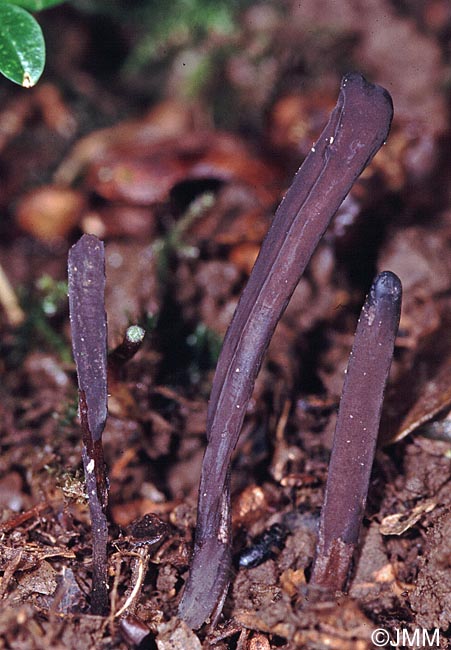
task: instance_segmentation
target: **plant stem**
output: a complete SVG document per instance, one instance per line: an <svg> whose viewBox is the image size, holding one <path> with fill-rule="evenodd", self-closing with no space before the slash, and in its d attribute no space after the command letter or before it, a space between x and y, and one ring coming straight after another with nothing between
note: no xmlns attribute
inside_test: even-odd
<svg viewBox="0 0 451 650"><path fill-rule="evenodd" d="M18 327L25 321L25 315L20 305L13 288L8 279L8 278L1 265L0 266L0 303L4 308L8 321L12 327Z"/></svg>
<svg viewBox="0 0 451 650"><path fill-rule="evenodd" d="M132 325L127 328L122 342L108 354L108 370L112 373L114 377L117 377L122 368L137 352L141 346L145 336L145 330L141 327L137 325Z"/></svg>
<svg viewBox="0 0 451 650"><path fill-rule="evenodd" d="M109 607L107 571L108 566L107 555L108 531L106 512L108 500L108 493L106 473L101 440L94 442L90 433L88 424L86 400L83 391L79 391L79 404L81 425L83 436L82 456L91 521L93 550L92 567L91 613L95 615L108 615Z"/></svg>

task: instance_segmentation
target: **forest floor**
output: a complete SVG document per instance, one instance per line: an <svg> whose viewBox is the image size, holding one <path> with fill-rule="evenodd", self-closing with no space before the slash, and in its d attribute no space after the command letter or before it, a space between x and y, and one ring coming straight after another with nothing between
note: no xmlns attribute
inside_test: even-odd
<svg viewBox="0 0 451 650"><path fill-rule="evenodd" d="M236 3L238 10L225 9L227 28L204 18L209 3L198 0L200 29L143 2L128 11L120 1L113 12L101 2L56 7L39 16L47 42L48 65L41 81L29 91L0 80L0 265L14 292L9 302L3 288L0 314L0 648L19 650L102 648L253 650L280 648L371 650L373 631L382 629L395 641L404 630L412 637L399 647L427 647L422 631L438 632L439 647L449 648L451 613L451 401L451 171L450 141L451 9L448 1L324 0ZM389 139L351 191L317 249L275 333L260 371L231 471L234 574L224 610L216 626L193 632L176 617L191 555L208 398L220 345L277 205L335 106L341 76L354 69L390 91L396 111ZM310 599L308 585L338 403L358 314L375 274L386 269L396 272L403 282L403 307L362 533L347 594ZM147 332L143 346L109 388L109 415L103 438L109 478L109 586L111 613L106 617L90 615L91 532L81 459L81 435L77 412L77 381L72 354L67 299L67 253L83 232L94 233L105 242L109 347L118 346L129 323L139 323ZM258 567L239 568L238 556L276 523L286 531ZM155 20L161 20L160 41L156 42ZM144 36L153 33L153 50Z"/></svg>

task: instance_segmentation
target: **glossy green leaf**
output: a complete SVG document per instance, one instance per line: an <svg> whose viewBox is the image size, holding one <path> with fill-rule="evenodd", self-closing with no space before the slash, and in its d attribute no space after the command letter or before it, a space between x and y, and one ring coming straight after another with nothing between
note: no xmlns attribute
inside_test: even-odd
<svg viewBox="0 0 451 650"><path fill-rule="evenodd" d="M0 72L10 80L27 88L34 86L43 72L45 61L45 45L41 28L33 17L21 7L8 3L0 2Z"/></svg>
<svg viewBox="0 0 451 650"><path fill-rule="evenodd" d="M58 4L62 4L65 0L10 0L10 4L17 5L32 12L39 11L54 6Z"/></svg>

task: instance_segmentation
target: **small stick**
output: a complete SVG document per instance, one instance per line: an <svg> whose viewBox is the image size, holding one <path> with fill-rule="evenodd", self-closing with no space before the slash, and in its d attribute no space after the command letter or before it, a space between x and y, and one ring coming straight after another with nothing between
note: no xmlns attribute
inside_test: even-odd
<svg viewBox="0 0 451 650"><path fill-rule="evenodd" d="M358 537L365 508L371 472L376 446L385 387L389 372L400 317L402 290L399 278L393 273L387 271L380 274L375 280L361 312L348 365L339 408L328 475L324 504L322 509L317 552L310 583L334 591L341 590L345 587L354 550Z"/></svg>
<svg viewBox="0 0 451 650"><path fill-rule="evenodd" d="M179 608L179 616L191 627L196 629L220 612L230 580L231 551L230 484L230 463L262 360L273 333L304 270L330 221L357 178L387 138L393 111L391 97L385 89L367 82L361 75L352 73L343 78L336 107L320 137L305 160L277 211L225 337L213 382L207 417L207 444L201 472L194 550L189 576Z"/></svg>
<svg viewBox="0 0 451 650"><path fill-rule="evenodd" d="M22 324L25 319L25 315L19 304L17 297L9 280L1 265L0 266L0 303L4 309L9 322L11 326L16 327Z"/></svg>
<svg viewBox="0 0 451 650"><path fill-rule="evenodd" d="M10 532L30 519L36 517L44 510L50 508L50 504L47 502L43 502L38 504L30 509L24 512L13 515L12 517L5 521L0 523L0 532Z"/></svg>
<svg viewBox="0 0 451 650"><path fill-rule="evenodd" d="M2 579L0 583L0 601L4 598L8 588L10 582L13 577L15 572L19 566L21 561L24 550L21 548L19 548L14 556L7 565L3 567L3 571L4 571Z"/></svg>
<svg viewBox="0 0 451 650"><path fill-rule="evenodd" d="M108 358L108 370L116 377L119 373L120 369L135 355L140 348L144 339L146 331L138 325L132 325L127 328L122 343L109 353Z"/></svg>
<svg viewBox="0 0 451 650"><path fill-rule="evenodd" d="M77 370L79 390L79 413L83 438L82 455L91 520L93 551L93 568L91 602L91 613L105 616L109 610L107 571L107 553L108 531L106 513L108 494L107 480L101 439L107 416L107 329L104 302L105 280L104 244L93 235L84 235L69 251L68 266L70 320L71 324L73 352Z"/></svg>
<svg viewBox="0 0 451 650"><path fill-rule="evenodd" d="M146 573L149 563L149 548L145 546L144 547L138 548L136 552L132 553L133 558L130 583L124 597L124 602L118 611L114 614L114 618L118 617L128 610L132 613L138 597L141 591Z"/></svg>

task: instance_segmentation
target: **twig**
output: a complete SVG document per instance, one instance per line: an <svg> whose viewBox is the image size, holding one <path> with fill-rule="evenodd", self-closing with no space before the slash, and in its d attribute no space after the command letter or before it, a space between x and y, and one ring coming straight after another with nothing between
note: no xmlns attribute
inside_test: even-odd
<svg viewBox="0 0 451 650"><path fill-rule="evenodd" d="M24 512L13 515L12 517L5 521L0 523L0 532L10 532L30 519L36 517L43 511L50 508L50 504L46 502L43 502L38 504L32 508Z"/></svg>
<svg viewBox="0 0 451 650"><path fill-rule="evenodd" d="M148 547L144 546L137 549L137 551L133 553L132 572L130 583L130 585L126 592L123 604L117 612L115 612L114 617L117 618L123 614L126 610L132 610L134 604L140 593L149 563L149 551Z"/></svg>
<svg viewBox="0 0 451 650"><path fill-rule="evenodd" d="M115 376L117 376L120 370L137 352L140 348L144 339L146 331L138 325L131 325L126 331L122 343L109 353L108 358L108 370Z"/></svg>
<svg viewBox="0 0 451 650"><path fill-rule="evenodd" d="M9 322L11 326L16 327L22 324L25 319L25 314L20 306L16 295L13 288L8 279L1 265L0 266L0 302L4 309Z"/></svg>
<svg viewBox="0 0 451 650"><path fill-rule="evenodd" d="M4 573L2 579L0 583L0 600L3 599L7 591L10 582L15 572L19 566L22 558L23 549L18 549L17 553L13 559L8 563L4 569Z"/></svg>

